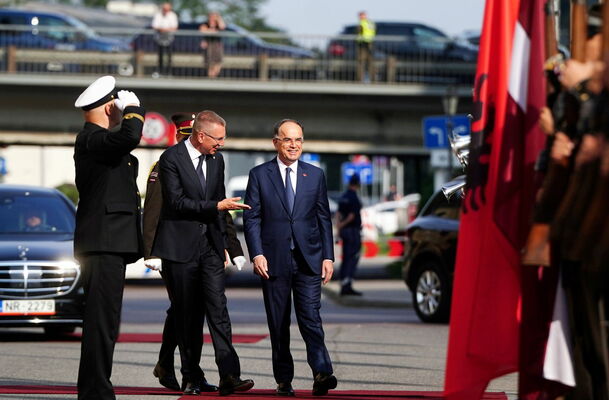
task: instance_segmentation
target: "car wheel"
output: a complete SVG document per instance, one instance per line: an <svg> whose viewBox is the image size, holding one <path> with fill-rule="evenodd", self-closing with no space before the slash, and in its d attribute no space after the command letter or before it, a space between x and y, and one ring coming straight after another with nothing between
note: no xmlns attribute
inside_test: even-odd
<svg viewBox="0 0 609 400"><path fill-rule="evenodd" d="M413 299L413 304L418 317L424 322L448 322L450 310L450 284L445 273L438 262L428 260L421 264L416 270L414 278L414 289L412 293Z"/></svg>
<svg viewBox="0 0 609 400"><path fill-rule="evenodd" d="M54 337L57 336L61 336L67 334L74 333L76 326L51 326L47 327L44 327L44 329L45 335Z"/></svg>

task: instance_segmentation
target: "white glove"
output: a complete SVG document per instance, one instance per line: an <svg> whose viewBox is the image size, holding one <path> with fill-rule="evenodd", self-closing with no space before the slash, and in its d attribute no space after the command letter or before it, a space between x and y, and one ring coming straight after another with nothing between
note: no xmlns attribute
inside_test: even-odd
<svg viewBox="0 0 609 400"><path fill-rule="evenodd" d="M240 272L246 263L246 258L243 256L238 256L232 259L233 263L237 268Z"/></svg>
<svg viewBox="0 0 609 400"><path fill-rule="evenodd" d="M137 96L131 91L122 90L117 93L117 99L115 99L115 104L120 111L124 111L125 107L131 105L140 106L140 102Z"/></svg>
<svg viewBox="0 0 609 400"><path fill-rule="evenodd" d="M151 258L146 260L145 259L144 263L146 267L152 270L158 271L162 271L162 260L158 258Z"/></svg>

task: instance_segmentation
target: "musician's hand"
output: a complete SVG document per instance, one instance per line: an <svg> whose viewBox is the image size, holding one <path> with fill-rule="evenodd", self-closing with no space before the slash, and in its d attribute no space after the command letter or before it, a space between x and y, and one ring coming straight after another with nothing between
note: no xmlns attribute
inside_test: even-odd
<svg viewBox="0 0 609 400"><path fill-rule="evenodd" d="M540 111L539 122L540 129L547 135L552 135L554 132L554 120L551 111L548 107L542 107Z"/></svg>
<svg viewBox="0 0 609 400"><path fill-rule="evenodd" d="M550 155L553 160L559 163L563 163L570 157L574 147L574 145L567 135L562 132L556 132L554 140Z"/></svg>

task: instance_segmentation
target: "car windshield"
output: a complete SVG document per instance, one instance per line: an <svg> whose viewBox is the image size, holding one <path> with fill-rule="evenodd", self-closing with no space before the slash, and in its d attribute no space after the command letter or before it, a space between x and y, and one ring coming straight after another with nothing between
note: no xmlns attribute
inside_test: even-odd
<svg viewBox="0 0 609 400"><path fill-rule="evenodd" d="M73 234L75 221L74 213L69 208L65 201L59 197L54 195L32 194L27 191L22 194L10 195L0 194L0 235L9 234L35 234L52 235L59 234L63 235L68 234Z"/></svg>

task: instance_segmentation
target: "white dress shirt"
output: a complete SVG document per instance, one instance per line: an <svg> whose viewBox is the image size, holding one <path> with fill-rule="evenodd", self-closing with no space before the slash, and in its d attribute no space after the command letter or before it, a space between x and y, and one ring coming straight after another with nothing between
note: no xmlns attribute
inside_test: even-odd
<svg viewBox="0 0 609 400"><path fill-rule="evenodd" d="M285 165L277 156L277 161L282 179L283 184L285 189L286 175L286 169L288 166L291 170L291 174L290 178L292 185L294 193L296 194L297 180L297 175L298 159L289 166Z"/></svg>
<svg viewBox="0 0 609 400"><path fill-rule="evenodd" d="M189 138L185 140L185 145L192 163L195 170L195 172L199 162L199 157L203 154L193 146L190 140L190 138ZM204 159L202 166L202 170L205 177L205 179L207 174L206 167L206 160Z"/></svg>

